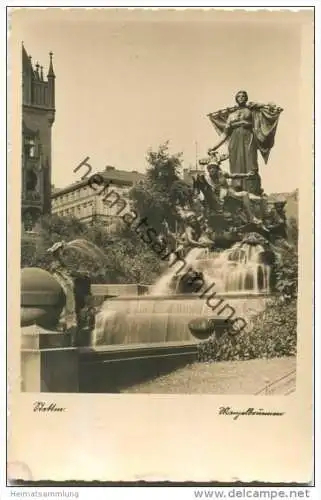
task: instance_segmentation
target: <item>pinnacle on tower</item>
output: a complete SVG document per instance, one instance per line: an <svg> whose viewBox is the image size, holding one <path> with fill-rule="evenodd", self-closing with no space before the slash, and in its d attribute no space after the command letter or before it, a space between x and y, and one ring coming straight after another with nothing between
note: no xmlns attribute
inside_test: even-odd
<svg viewBox="0 0 321 500"><path fill-rule="evenodd" d="M50 62L49 69L47 77L55 78L55 74L54 73L52 60L53 54L51 51L49 54L50 58Z"/></svg>

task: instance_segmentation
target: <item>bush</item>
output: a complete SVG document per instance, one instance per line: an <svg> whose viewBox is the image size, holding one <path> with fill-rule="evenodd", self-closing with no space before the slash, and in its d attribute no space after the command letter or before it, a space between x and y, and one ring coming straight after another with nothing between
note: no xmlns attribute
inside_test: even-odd
<svg viewBox="0 0 321 500"><path fill-rule="evenodd" d="M273 302L261 313L253 320L253 326L250 332L244 331L238 335L232 335L225 333L219 338L213 336L206 341L199 344L199 361L225 361L246 360L260 358L271 358L289 356L296 356L297 341L297 304L295 299L288 302L278 299Z"/></svg>
<svg viewBox="0 0 321 500"><path fill-rule="evenodd" d="M291 300L297 297L298 283L298 254L296 246L291 246L287 247L278 247L278 261L275 270L275 276L276 284L275 289L281 296L285 301Z"/></svg>

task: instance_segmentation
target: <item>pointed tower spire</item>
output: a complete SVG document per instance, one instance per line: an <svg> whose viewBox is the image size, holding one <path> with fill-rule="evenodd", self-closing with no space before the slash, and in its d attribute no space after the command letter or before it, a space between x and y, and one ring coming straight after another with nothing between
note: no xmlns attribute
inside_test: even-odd
<svg viewBox="0 0 321 500"><path fill-rule="evenodd" d="M49 106L53 109L55 109L55 76L53 68L52 59L53 53L51 52L49 53L50 57L50 63L47 77L48 83L48 92L49 98L48 102Z"/></svg>
<svg viewBox="0 0 321 500"><path fill-rule="evenodd" d="M53 54L52 52L49 53L50 59L50 61L48 73L47 77L55 78L55 74L54 73L52 60Z"/></svg>
<svg viewBox="0 0 321 500"><path fill-rule="evenodd" d="M40 66L40 77L41 81L44 81L43 68L43 66Z"/></svg>
<svg viewBox="0 0 321 500"><path fill-rule="evenodd" d="M24 45L22 42L22 63L23 71L27 72L32 71L32 65L31 56L28 55Z"/></svg>

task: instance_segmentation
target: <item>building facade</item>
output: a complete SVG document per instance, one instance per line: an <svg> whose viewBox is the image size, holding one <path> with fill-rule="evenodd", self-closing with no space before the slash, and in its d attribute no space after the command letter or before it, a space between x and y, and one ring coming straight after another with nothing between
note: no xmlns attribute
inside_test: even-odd
<svg viewBox="0 0 321 500"><path fill-rule="evenodd" d="M24 230L29 231L36 226L40 216L51 212L51 158L52 128L55 118L55 77L52 60L52 52L50 55L47 79L44 78L43 67L37 63L34 67L30 56L28 55L24 46L22 46L22 170L21 205L21 216Z"/></svg>
<svg viewBox="0 0 321 500"><path fill-rule="evenodd" d="M86 222L103 221L108 226L120 220L121 212L130 206L128 194L130 190L133 186L144 178L144 175L134 171L129 171L119 170L112 166L108 166L99 174L104 180L104 186L109 185L109 188L103 192L103 185L99 186L95 184L91 187L86 179L59 190L55 190L52 195L52 213L61 216L67 216L76 218Z"/></svg>

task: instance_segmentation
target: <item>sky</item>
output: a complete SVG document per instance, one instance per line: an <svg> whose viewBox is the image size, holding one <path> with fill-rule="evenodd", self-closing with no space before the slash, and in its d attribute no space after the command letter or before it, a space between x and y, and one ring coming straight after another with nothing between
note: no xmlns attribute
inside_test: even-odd
<svg viewBox="0 0 321 500"><path fill-rule="evenodd" d="M288 192L297 188L300 163L298 152L300 113L299 107L301 78L300 27L297 22L286 22L281 17L255 18L249 13L240 21L230 11L228 17L221 18L216 14L184 17L173 12L165 16L151 10L148 14L124 11L113 13L109 10L83 11L52 9L46 10L24 9L23 15L13 17L12 24L35 64L38 60L47 74L50 50L54 53L53 60L56 77L56 116L52 136L52 182L57 187L63 187L78 180L79 173L73 173L74 168L87 156L94 171L103 170L107 164L122 169L144 172L146 168L146 152L169 139L171 153L183 152L183 168L195 165L196 158L204 157L208 149L216 143L218 136L206 114L234 104L235 92L245 88L251 101L274 102L284 109L279 122L275 143L267 166L259 159L263 186L266 192Z"/></svg>

